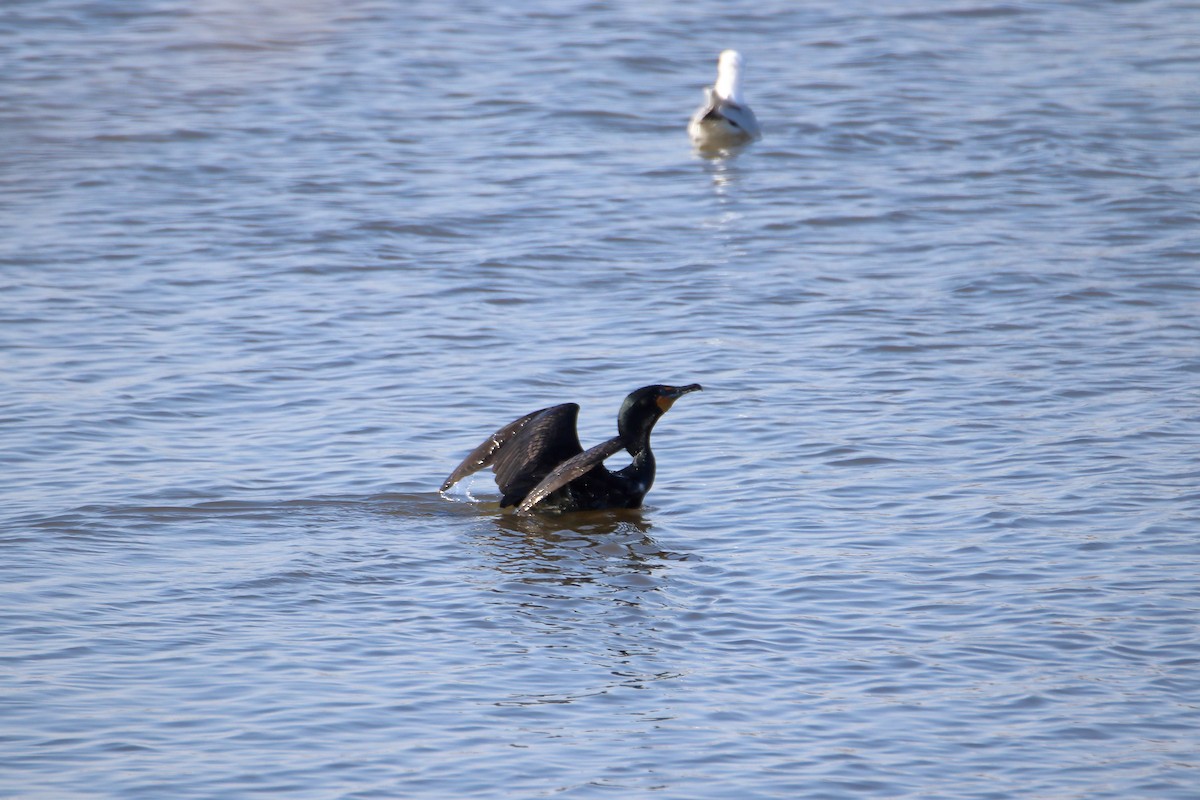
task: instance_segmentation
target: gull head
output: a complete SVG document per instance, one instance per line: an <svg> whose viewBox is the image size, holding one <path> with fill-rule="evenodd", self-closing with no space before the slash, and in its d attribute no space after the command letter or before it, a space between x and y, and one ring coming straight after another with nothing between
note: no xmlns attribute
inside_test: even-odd
<svg viewBox="0 0 1200 800"><path fill-rule="evenodd" d="M744 104L741 95L741 75L743 60L740 54L736 50L726 49L720 55L718 61L718 75L714 90L718 97L739 104Z"/></svg>

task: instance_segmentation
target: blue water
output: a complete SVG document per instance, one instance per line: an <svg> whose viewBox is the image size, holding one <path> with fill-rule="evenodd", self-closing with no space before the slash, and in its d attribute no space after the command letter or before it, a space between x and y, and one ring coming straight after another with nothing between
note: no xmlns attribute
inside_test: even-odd
<svg viewBox="0 0 1200 800"><path fill-rule="evenodd" d="M0 750L0 798L236 798L656 797L669 798L1194 798L1200 775L1200 137L1200 6L1188 2L1012 3L465 3L41 0L0 8ZM700 382L655 428L658 479L642 510L543 519L501 513L486 472L441 497L436 488L459 460L494 429L537 407L579 401L584 446L612 437L620 401L633 387ZM746 95L764 128L762 142L716 159L692 153L684 127L726 46L746 56Z"/></svg>

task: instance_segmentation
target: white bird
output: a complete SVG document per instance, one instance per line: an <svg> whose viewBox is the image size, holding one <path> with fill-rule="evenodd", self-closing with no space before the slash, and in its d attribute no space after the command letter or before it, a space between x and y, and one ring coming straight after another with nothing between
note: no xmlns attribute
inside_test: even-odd
<svg viewBox="0 0 1200 800"><path fill-rule="evenodd" d="M761 137L761 130L753 112L744 101L741 90L741 78L742 58L736 50L725 50L720 54L718 62L718 76L715 85L704 89L705 102L693 115L688 126L688 132L694 145L701 149L719 149L742 145Z"/></svg>

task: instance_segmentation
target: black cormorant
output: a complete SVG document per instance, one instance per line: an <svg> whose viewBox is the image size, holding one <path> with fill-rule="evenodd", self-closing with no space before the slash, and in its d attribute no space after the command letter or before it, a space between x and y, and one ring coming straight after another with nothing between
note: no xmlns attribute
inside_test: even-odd
<svg viewBox="0 0 1200 800"><path fill-rule="evenodd" d="M681 395L702 389L698 383L680 387L655 385L639 388L625 399L618 415L618 435L584 452L576 428L579 404L567 403L535 411L504 426L471 452L440 487L444 492L459 480L490 465L502 494L500 507L517 506L518 513L540 510L559 512L640 507L655 478L655 460L650 447L650 434L656 422ZM624 448L634 460L622 470L610 471L602 463Z"/></svg>

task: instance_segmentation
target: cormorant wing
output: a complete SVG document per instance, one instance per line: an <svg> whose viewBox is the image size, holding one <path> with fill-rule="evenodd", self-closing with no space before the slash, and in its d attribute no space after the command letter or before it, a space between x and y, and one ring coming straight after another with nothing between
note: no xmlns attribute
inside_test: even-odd
<svg viewBox="0 0 1200 800"><path fill-rule="evenodd" d="M517 504L557 466L582 452L576 428L579 406L573 402L538 410L516 420L497 431L470 453L441 486L444 491L461 479L488 466L493 467L497 484L502 492L501 507Z"/></svg>
<svg viewBox="0 0 1200 800"><path fill-rule="evenodd" d="M445 491L462 479L482 469L492 465L498 451L523 428L530 420L550 409L542 409L526 415L499 429L470 453L453 471L441 486L441 491Z"/></svg>
<svg viewBox="0 0 1200 800"><path fill-rule="evenodd" d="M555 491L586 474L607 459L624 449L623 440L618 436L576 455L561 463L528 493L517 508L518 513L527 513L536 505Z"/></svg>
<svg viewBox="0 0 1200 800"><path fill-rule="evenodd" d="M582 452L576 428L579 404L567 403L545 409L537 413L496 452L493 465L496 481L503 495L500 502L501 507L516 505L551 472L561 464Z"/></svg>

